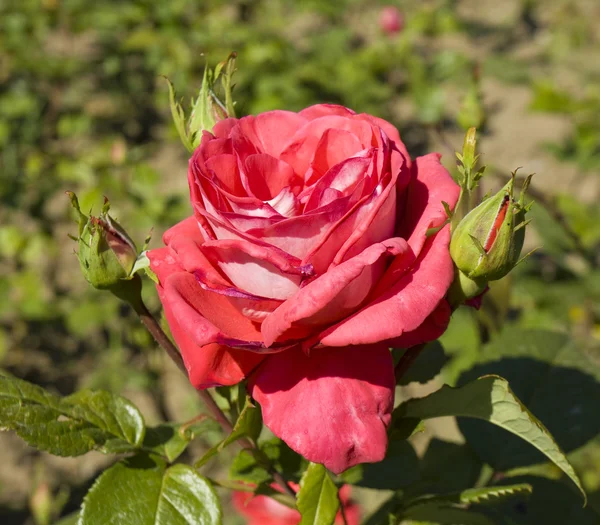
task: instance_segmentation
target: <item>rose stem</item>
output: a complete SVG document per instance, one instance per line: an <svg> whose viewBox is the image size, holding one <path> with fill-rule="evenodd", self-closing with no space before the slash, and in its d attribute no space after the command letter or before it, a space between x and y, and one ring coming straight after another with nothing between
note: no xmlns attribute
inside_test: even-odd
<svg viewBox="0 0 600 525"><path fill-rule="evenodd" d="M397 383L414 362L417 357L423 348L425 347L426 343L422 343L411 347L405 350L395 368L395 375L396 381Z"/></svg>
<svg viewBox="0 0 600 525"><path fill-rule="evenodd" d="M344 525L348 525L348 523L344 507L343 503L340 498L340 513Z"/></svg>
<svg viewBox="0 0 600 525"><path fill-rule="evenodd" d="M165 333L140 298L139 304L131 304L142 322L160 346L166 351L168 356L187 377L187 371L182 358L178 350ZM197 390L198 394L212 415L220 425L225 433L230 434L233 429L232 424L223 412L218 406L208 391L204 390ZM297 494L288 484L280 473L270 466L269 471L276 483L282 487L289 495L295 498ZM255 450L257 447L249 440L244 438L237 441L241 448Z"/></svg>

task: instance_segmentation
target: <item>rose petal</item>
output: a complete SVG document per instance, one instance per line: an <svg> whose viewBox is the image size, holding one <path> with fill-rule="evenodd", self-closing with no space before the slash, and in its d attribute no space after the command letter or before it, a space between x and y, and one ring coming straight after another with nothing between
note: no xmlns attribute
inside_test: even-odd
<svg viewBox="0 0 600 525"><path fill-rule="evenodd" d="M381 461L385 455L387 444L386 429L390 422L393 405L395 381L391 354L385 345L372 345L341 348L324 348L307 356L300 350L291 350L269 356L250 378L249 386L252 396L260 403L264 422L273 433L282 439L294 450L311 461L324 464L328 469L337 474L358 463Z"/></svg>
<svg viewBox="0 0 600 525"><path fill-rule="evenodd" d="M322 136L327 129L335 129L347 131L355 135L363 149L372 146L373 128L368 122L337 116L328 116L315 119L311 121L301 128L298 131L291 141L281 153L280 158L289 164L293 168L297 175L304 179L309 167L315 156L315 153Z"/></svg>
<svg viewBox="0 0 600 525"><path fill-rule="evenodd" d="M234 385L246 378L252 371L265 357L260 354L234 349L218 344L210 344L200 347L195 342L181 326L176 317L163 299L164 293L159 287L159 295L164 305L164 312L172 334L181 352L191 384L198 389L203 389L215 386L223 386Z"/></svg>
<svg viewBox="0 0 600 525"><path fill-rule="evenodd" d="M450 236L448 225L433 237L430 237L414 265L406 272L390 287L378 285L373 295L374 299L361 310L338 324L325 330L320 337L321 343L327 346L343 346L351 344L368 344L398 337L404 333L416 330L434 310L445 295L454 277L454 268L448 249Z"/></svg>
<svg viewBox="0 0 600 525"><path fill-rule="evenodd" d="M311 184L319 178L329 171L329 169L339 163L348 159L364 149L358 138L351 132L340 129L332 128L324 131L316 147L313 160L311 166L313 169L312 180L306 180L306 184Z"/></svg>
<svg viewBox="0 0 600 525"><path fill-rule="evenodd" d="M231 349L217 344L211 344L204 346L199 346L181 325L178 318L165 297L166 293L163 286L158 284L157 288L171 332L181 352L191 383L197 388L206 388L217 385L233 385L244 379L264 358L260 354ZM173 250L168 247L155 250L149 250L148 255L153 270L157 275L161 283L167 282L172 276L181 275L188 275L177 261ZM167 232L166 236L175 234L183 231L190 225L191 221L184 221Z"/></svg>
<svg viewBox="0 0 600 525"><path fill-rule="evenodd" d="M286 299L295 293L299 288L303 278L312 273L312 268L306 266L302 267L300 261L275 248L268 248L244 241L238 240L222 240L203 243L202 250L211 262L216 266L239 288L255 295L277 299Z"/></svg>
<svg viewBox="0 0 600 525"><path fill-rule="evenodd" d="M388 138L392 140L404 158L404 162L410 167L411 163L410 156L404 144L401 139L397 128L383 119L367 114L362 113L355 116L354 118L364 120L380 128L384 131Z"/></svg>
<svg viewBox="0 0 600 525"><path fill-rule="evenodd" d="M246 192L242 184L238 167L237 156L230 154L223 154L210 157L205 163L206 169L210 171L219 181L222 187L227 191L236 196L245 196Z"/></svg>
<svg viewBox="0 0 600 525"><path fill-rule="evenodd" d="M397 348L406 348L438 339L446 330L448 326L452 312L451 308L446 300L443 298L435 309L425 320L419 327L414 330L403 333L400 337L385 341L389 346Z"/></svg>
<svg viewBox="0 0 600 525"><path fill-rule="evenodd" d="M246 341L262 341L261 335L257 325L244 316L234 305L229 297L206 290L202 288L193 274L181 272L169 276L163 286L164 290L163 304L166 308L170 308L174 317L195 343L199 346L220 342L227 338L233 338Z"/></svg>
<svg viewBox="0 0 600 525"><path fill-rule="evenodd" d="M274 157L278 158L281 152L287 145L298 130L307 123L307 119L300 114L292 112L280 110L275 110L262 113L255 117L251 116L240 119L240 123L243 130L247 129L246 124L251 124L258 141L256 144L261 152L266 153Z"/></svg>
<svg viewBox="0 0 600 525"><path fill-rule="evenodd" d="M246 172L251 174L248 180L250 189L255 197L263 201L267 201L277 196L284 188L293 184L295 176L293 170L288 164L273 157L267 154L255 154L247 157L245 161Z"/></svg>
<svg viewBox="0 0 600 525"><path fill-rule="evenodd" d="M416 255L418 255L426 241L426 233L428 229L440 226L448 218L441 201L445 201L453 209L458 199L460 189L448 172L440 163L441 154L433 153L428 155L417 158L413 167L414 171L413 179L407 189L406 204L400 224L399 235L406 239Z"/></svg>
<svg viewBox="0 0 600 525"><path fill-rule="evenodd" d="M337 266L303 287L292 297L285 302L266 318L261 327L266 347L277 341L285 341L289 336L290 329L296 338L305 328L306 336L314 331L315 327L324 326L343 318L355 311L369 294L373 286L378 280L384 270L385 261L384 256L396 255L409 250L405 240L397 238L374 244L355 257Z"/></svg>
<svg viewBox="0 0 600 525"><path fill-rule="evenodd" d="M329 104L317 104L304 109L299 112L300 115L309 120L313 120L325 116L329 116L336 115L345 117L349 117L356 114L354 111L341 105Z"/></svg>

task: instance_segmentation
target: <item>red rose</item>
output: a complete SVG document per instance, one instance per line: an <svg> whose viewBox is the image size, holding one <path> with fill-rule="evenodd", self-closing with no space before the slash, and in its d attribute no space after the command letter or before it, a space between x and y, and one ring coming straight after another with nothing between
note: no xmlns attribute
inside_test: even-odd
<svg viewBox="0 0 600 525"><path fill-rule="evenodd" d="M453 277L453 264L449 254L449 227L427 237L427 230L441 225L446 218L442 200L454 207L460 191L434 153L411 161L396 129L383 120L334 105L316 105L297 113L278 111L218 122L212 133L205 132L189 164L189 182L194 215L171 228L164 236L165 248L149 251L150 265L160 280L158 291L174 337L181 350L192 384L197 388L234 384L248 377L250 394L261 404L265 424L297 452L337 473L357 463L378 461L384 458L394 395L394 372L389 346L406 347L440 337L447 325L451 311L444 297Z"/></svg>
<svg viewBox="0 0 600 525"><path fill-rule="evenodd" d="M244 492L234 492L232 497L233 505L239 513L248 519L247 525L298 525L301 521L301 514L296 510L291 509L273 499L263 495L254 496L252 493ZM339 492L339 496L344 509L344 513L347 525L359 525L360 517L360 508L350 498L351 487L348 485L343 485ZM343 525L344 521L341 512L338 512L334 525ZM299 487L294 483L289 483L296 492ZM282 492L278 486L273 487Z"/></svg>

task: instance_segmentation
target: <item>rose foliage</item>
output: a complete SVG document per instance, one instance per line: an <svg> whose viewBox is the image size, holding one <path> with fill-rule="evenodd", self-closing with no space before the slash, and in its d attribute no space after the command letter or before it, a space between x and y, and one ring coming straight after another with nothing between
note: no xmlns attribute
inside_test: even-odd
<svg viewBox="0 0 600 525"><path fill-rule="evenodd" d="M437 339L446 329L451 311L445 297L455 272L448 248L450 236L444 203L453 209L460 191L435 153L411 160L397 130L389 122L336 105L316 105L299 112L276 111L218 122L211 132L205 131L190 160L188 174L192 215L164 233L165 247L148 251L151 267L159 279L158 290L171 331L182 353L192 384L199 389L247 381L250 394L261 405L264 423L297 453L338 473L358 463L381 461L385 455L395 387L394 369L389 347L407 347Z"/></svg>

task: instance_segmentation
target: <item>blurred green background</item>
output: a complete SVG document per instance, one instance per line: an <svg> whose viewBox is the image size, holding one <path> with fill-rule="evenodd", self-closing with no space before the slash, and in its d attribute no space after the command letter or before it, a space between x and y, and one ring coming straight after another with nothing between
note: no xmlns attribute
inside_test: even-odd
<svg viewBox="0 0 600 525"><path fill-rule="evenodd" d="M522 166L521 174L534 173L534 219L526 244L543 247L511 276L493 287L481 312L459 311L444 342L449 358L443 377L452 383L477 358L480 347L506 327L547 328L569 334L594 367L600 367L600 207L600 3L595 0L409 0L394 3L374 0L95 0L0 0L0 369L67 395L81 387L103 388L124 394L138 404L149 422L193 417L201 407L192 390L153 345L131 311L109 295L92 290L80 275L72 241L66 235L76 230L64 190L77 191L84 209L99 211L103 194L110 198L114 214L140 244L152 226L155 232L151 246L158 247L163 229L188 215L186 171L187 156L170 120L166 75L188 103L199 87L205 64L221 61L234 49L238 54L235 95L239 115L280 108L294 110L319 102L337 103L390 120L398 127L411 155L440 150L447 168L454 170L453 150L460 149L465 127L480 127L480 151L489 173L485 188L497 188L515 167ZM51 493L54 515L78 508L85 490L110 459L94 452L83 458L59 459L26 447L16 436L0 435L0 522L9 525L23 523L45 525L44 518L35 515L36 505ZM573 456L591 496L592 507L600 510L600 446L597 438ZM398 8L403 19L397 31L386 30L381 8L391 4ZM159 304L148 282L144 291L155 312ZM452 433L447 426L430 432Z"/></svg>

